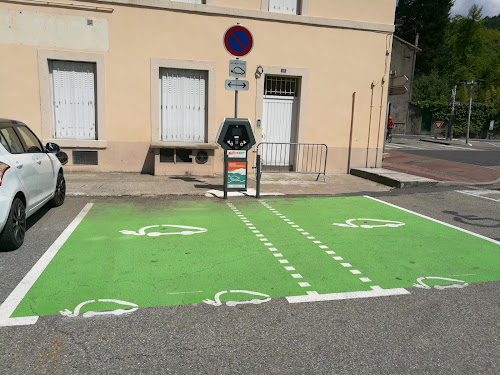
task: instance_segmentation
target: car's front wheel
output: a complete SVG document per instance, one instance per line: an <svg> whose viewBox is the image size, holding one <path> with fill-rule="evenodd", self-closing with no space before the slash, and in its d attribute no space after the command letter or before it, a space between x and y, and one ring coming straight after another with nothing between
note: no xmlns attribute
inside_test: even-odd
<svg viewBox="0 0 500 375"><path fill-rule="evenodd" d="M54 196L50 202L53 207L57 207L61 206L64 202L65 198L66 188L65 179L62 173L58 174Z"/></svg>
<svg viewBox="0 0 500 375"><path fill-rule="evenodd" d="M7 250L14 250L18 248L23 244L26 230L26 213L25 206L21 199L15 198L12 204L7 221L3 230L0 234L0 248Z"/></svg>

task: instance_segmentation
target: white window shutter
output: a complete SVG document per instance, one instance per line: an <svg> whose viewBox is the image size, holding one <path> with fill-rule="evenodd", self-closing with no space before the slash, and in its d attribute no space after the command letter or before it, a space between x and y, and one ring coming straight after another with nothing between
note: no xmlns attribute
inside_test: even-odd
<svg viewBox="0 0 500 375"><path fill-rule="evenodd" d="M95 64L82 62L58 61L51 61L50 71L53 106L53 118L54 138L59 139L78 139L89 140L96 139L96 119Z"/></svg>
<svg viewBox="0 0 500 375"><path fill-rule="evenodd" d="M186 3L201 4L205 3L203 1L203 0L171 0L174 1Z"/></svg>
<svg viewBox="0 0 500 375"><path fill-rule="evenodd" d="M287 14L298 14L298 1L300 0L269 0L269 11L272 12Z"/></svg>
<svg viewBox="0 0 500 375"><path fill-rule="evenodd" d="M206 141L206 91L207 71L201 71L178 69L169 69L160 70L161 92L160 99L161 103L160 110L160 140L170 142L180 142L203 143Z"/></svg>

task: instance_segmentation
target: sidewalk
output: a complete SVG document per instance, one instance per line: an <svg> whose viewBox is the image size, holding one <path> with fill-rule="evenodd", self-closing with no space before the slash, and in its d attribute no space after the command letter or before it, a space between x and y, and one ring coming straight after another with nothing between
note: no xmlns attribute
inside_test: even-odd
<svg viewBox="0 0 500 375"><path fill-rule="evenodd" d="M169 195L178 196L213 196L222 191L222 177L155 176L136 173L90 173L66 172L65 174L68 196L93 196L97 197L120 196L165 196ZM336 175L327 175L326 183L321 176L316 182L316 175L284 174L263 174L261 182L261 195L337 195L342 194L390 191L393 188L369 180L346 174ZM255 176L251 174L248 181L249 189L249 195L255 194Z"/></svg>
<svg viewBox="0 0 500 375"><path fill-rule="evenodd" d="M480 186L492 188L500 188L500 171L493 169L467 164L435 159L390 150L392 151L384 153L385 159L381 168L356 168L351 170L351 175L337 174L327 175L326 183L321 176L316 182L316 175L308 175L289 173L263 174L261 181L261 195L320 195L325 196L345 194L360 194L388 191L395 188L438 186ZM100 173L66 172L67 196L93 196L97 197L122 196L222 196L222 177L156 176L134 173ZM255 175L251 172L248 177L248 191L246 195L255 195ZM464 145L462 140L445 141L426 138L423 141Z"/></svg>

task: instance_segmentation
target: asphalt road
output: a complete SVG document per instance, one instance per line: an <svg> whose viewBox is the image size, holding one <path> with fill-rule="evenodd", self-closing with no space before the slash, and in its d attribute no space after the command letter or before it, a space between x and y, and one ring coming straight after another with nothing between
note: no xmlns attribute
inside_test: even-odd
<svg viewBox="0 0 500 375"><path fill-rule="evenodd" d="M410 288L410 295L298 304L290 304L283 298L273 299L267 304L212 307L204 304L140 309L131 315L70 319L53 316L41 317L35 325L7 327L0 327L0 364L3 374L90 374L138 373L267 374L272 373L307 374L500 374L500 281L473 284L461 289L430 290ZM466 188L394 190L388 193L373 193L372 196L479 234L500 240L500 202L457 192ZM25 245L14 252L0 253L0 302L5 299L35 263L90 199L86 198L68 198L62 207L41 212L30 220ZM140 207L158 205L158 198L103 198L91 201L120 203L124 199ZM493 192L489 197L500 199ZM451 247L441 251L454 251Z"/></svg>
<svg viewBox="0 0 500 375"><path fill-rule="evenodd" d="M450 151L442 150L406 150L401 152L409 153L416 155L429 157L434 159L438 159L464 163L486 167L497 167L494 169L500 170L500 149L497 151L493 150L489 151L466 151L454 150Z"/></svg>

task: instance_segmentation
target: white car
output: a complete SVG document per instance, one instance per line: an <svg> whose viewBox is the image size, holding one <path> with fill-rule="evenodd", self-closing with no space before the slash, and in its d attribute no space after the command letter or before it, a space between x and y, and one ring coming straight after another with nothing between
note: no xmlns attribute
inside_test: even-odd
<svg viewBox="0 0 500 375"><path fill-rule="evenodd" d="M58 153L64 157L65 153L60 153L60 147L54 143L49 143L44 147L32 131L23 123L12 120L0 119L0 249L7 250L13 250L18 248L23 244L26 230L26 219L48 202L55 206L59 206L63 204L65 198L66 186L61 161L52 153Z"/></svg>

